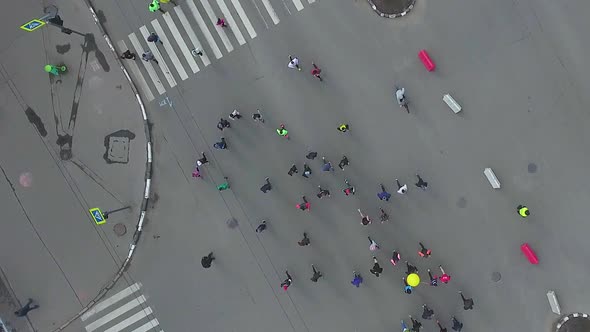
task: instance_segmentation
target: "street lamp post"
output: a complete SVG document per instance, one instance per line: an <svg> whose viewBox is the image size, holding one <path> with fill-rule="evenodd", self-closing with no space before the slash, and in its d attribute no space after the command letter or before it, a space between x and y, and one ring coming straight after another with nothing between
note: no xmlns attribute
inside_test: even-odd
<svg viewBox="0 0 590 332"><path fill-rule="evenodd" d="M128 209L131 209L131 206L127 206L120 208L109 211L102 212L105 219L108 219L109 215L113 213Z"/></svg>

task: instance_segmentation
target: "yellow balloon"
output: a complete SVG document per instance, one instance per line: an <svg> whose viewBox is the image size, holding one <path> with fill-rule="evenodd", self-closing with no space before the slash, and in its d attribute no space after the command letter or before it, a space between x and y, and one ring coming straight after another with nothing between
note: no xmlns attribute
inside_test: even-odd
<svg viewBox="0 0 590 332"><path fill-rule="evenodd" d="M420 282L420 278L418 274L414 273L408 275L406 280L409 286L415 287L418 286Z"/></svg>

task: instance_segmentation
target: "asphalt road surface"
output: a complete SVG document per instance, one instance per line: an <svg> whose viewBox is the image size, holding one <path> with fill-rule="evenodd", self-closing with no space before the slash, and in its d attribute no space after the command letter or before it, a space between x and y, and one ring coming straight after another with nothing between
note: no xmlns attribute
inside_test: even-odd
<svg viewBox="0 0 590 332"><path fill-rule="evenodd" d="M410 314L419 318L423 302L431 306L440 321L450 329L450 315L456 315L469 331L546 331L557 318L550 312L545 293L554 289L565 312L588 311L588 291L583 287L588 271L587 219L588 117L590 74L584 63L588 42L587 1L419 1L407 17L396 20L379 19L364 1L215 1L177 0L179 6L163 5L168 14L148 13L145 2L94 1L108 32L121 51L128 48L139 54L151 48L159 64L126 61L149 106L155 144L154 194L145 236L129 273L142 287L160 329L177 331L393 331ZM388 260L394 248L418 267L423 281L427 281L426 271L442 264L453 280L436 288L422 284L410 295L403 294L403 266L392 267ZM351 163L344 171L321 172L321 161L303 158L312 149L336 164L344 153ZM376 254L385 272L378 279L369 273L372 264L367 235L382 245ZM411 114L399 109L393 97L393 84L405 86ZM235 108L245 116L221 133L215 126L220 117L226 117ZM527 241L541 258L538 266L529 265L518 248ZM417 58L419 49L428 49L438 68L429 74ZM203 180L190 177L201 150L211 159L202 169ZM310 179L286 173L293 162L301 169L304 161L314 170ZM441 99L448 92L463 106L463 112L455 116ZM503 187L493 190L482 173L487 166L493 168ZM458 290L475 299L475 310L463 311ZM376 195L382 182L394 196L390 202L380 202ZM212 250L216 257L211 269L202 269L199 258ZM357 195L348 198L341 193L346 177L357 187ZM302 72L287 68L288 54L300 57ZM533 214L525 221L515 213L517 204L526 204ZM433 250L432 258L418 258L418 240ZM431 186L424 192L412 186L419 172ZM360 272L366 281L357 289L350 284L353 269ZM406 196L395 194L395 178L411 186ZM293 277L293 284L286 293L279 286L287 269ZM312 60L323 69L323 83L309 73ZM283 122L290 131L290 141L278 137L274 131ZM361 227L357 208L369 214L376 222ZM123 313L105 320L104 328L128 320ZM306 194L312 209L306 213L294 208ZM145 35L156 31L164 43L147 45ZM312 262L324 275L317 284L310 281ZM321 201L315 197L319 184L333 192ZM266 123L254 123L249 116L259 107ZM389 223L378 223L380 205L391 215ZM222 134L228 141L228 150L212 149ZM309 232L311 246L297 246L303 231ZM273 190L264 195L259 188L269 176ZM217 17L225 17L230 24L226 29L213 25ZM350 123L351 131L344 134L335 130L340 122ZM263 218L269 227L262 234L253 231ZM229 178L230 190L216 191L225 176ZM201 47L206 56L193 58L189 50ZM423 322L425 331L435 331L434 322ZM129 329L145 324L147 318L130 323ZM226 220L235 218L239 226L227 227Z"/></svg>

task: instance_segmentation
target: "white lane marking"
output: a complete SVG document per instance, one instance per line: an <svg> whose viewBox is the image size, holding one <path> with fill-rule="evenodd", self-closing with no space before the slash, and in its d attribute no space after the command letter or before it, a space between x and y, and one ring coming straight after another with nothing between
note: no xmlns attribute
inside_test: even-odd
<svg viewBox="0 0 590 332"><path fill-rule="evenodd" d="M224 18L227 20L229 29L231 29L237 40L240 45L244 45L246 41L245 41L244 37L239 28L239 27L236 22L224 1L225 0L217 0L218 7L219 7L222 12Z"/></svg>
<svg viewBox="0 0 590 332"><path fill-rule="evenodd" d="M225 28L216 25L217 19L212 7L211 6L208 2L208 0L200 0L201 3L205 9L206 12L211 22L215 28L228 52L232 52L233 51L233 47L230 42L224 30Z"/></svg>
<svg viewBox="0 0 590 332"><path fill-rule="evenodd" d="M271 5L269 1L270 0L262 0L263 4L272 20L275 25L277 25L280 21L274 9Z"/></svg>
<svg viewBox="0 0 590 332"><path fill-rule="evenodd" d="M315 0L308 0L308 4L309 2L310 4L315 2Z"/></svg>
<svg viewBox="0 0 590 332"><path fill-rule="evenodd" d="M300 0L292 0L297 10L300 11L303 9L303 6Z"/></svg>
<svg viewBox="0 0 590 332"><path fill-rule="evenodd" d="M181 79L185 80L189 77L175 52L172 46L171 41L166 35L159 22L157 19L150 21L155 30L156 34L158 34L163 43L163 46L171 59L173 64L178 72Z"/></svg>
<svg viewBox="0 0 590 332"><path fill-rule="evenodd" d="M146 332L154 328L159 325L159 323L157 319L154 319L149 322L132 331L133 332Z"/></svg>
<svg viewBox="0 0 590 332"><path fill-rule="evenodd" d="M188 20L185 15L180 6L175 6L174 9L176 11L177 15L185 29L194 47L202 50L203 54L201 57L204 65L207 66L211 63L206 53L197 37L195 33L192 29Z"/></svg>
<svg viewBox="0 0 590 332"><path fill-rule="evenodd" d="M253 40L257 35L252 25L243 8L238 0L231 0L238 14L250 36Z"/></svg>
<svg viewBox="0 0 590 332"><path fill-rule="evenodd" d="M170 17L170 12L166 12L163 16L165 21L167 24L172 34L181 50L193 73L196 73L200 70L193 56L190 51L191 51L186 44L183 39L171 16ZM176 9L179 6L175 6Z"/></svg>
<svg viewBox="0 0 590 332"><path fill-rule="evenodd" d="M191 12L196 20L208 43L212 49L215 56L218 60L223 56L213 37L208 28L206 23L197 8L193 0L188 0L187 3Z"/></svg>
<svg viewBox="0 0 590 332"><path fill-rule="evenodd" d="M145 298L142 294L141 296L133 299L127 303L116 309L103 316L95 321L84 327L86 328L87 332L91 332L97 329L103 325L109 322L128 311L145 302Z"/></svg>
<svg viewBox="0 0 590 332"><path fill-rule="evenodd" d="M148 101L154 100L154 96L150 89L137 64L136 61L141 61L141 54L137 54L137 52L135 52L137 55L137 60L129 60L126 64L130 67L131 71L136 79L135 81L138 85L141 91ZM129 49L126 44L123 40L118 40L117 44L119 48L119 54ZM88 311L89 313L92 309ZM93 309L97 307L95 306Z"/></svg>
<svg viewBox="0 0 590 332"><path fill-rule="evenodd" d="M160 80L153 66L151 61L147 62L142 60L141 61L144 65L144 67L148 73L157 90L160 95L166 91L164 86ZM137 53L140 58L144 51L138 39L134 33L128 35L131 42ZM156 59L158 61L162 61L162 59Z"/></svg>
<svg viewBox="0 0 590 332"><path fill-rule="evenodd" d="M176 81L171 72L167 64L156 45L152 42L147 42L149 48L154 55L159 64L160 69L163 71L164 75L168 82L171 88L177 85ZM145 40L150 34L150 33L145 25L139 28Z"/></svg>
<svg viewBox="0 0 590 332"><path fill-rule="evenodd" d="M119 323L108 329L103 332L119 332L131 325L147 316L153 312L153 310L149 307L148 307L143 310L133 315Z"/></svg>

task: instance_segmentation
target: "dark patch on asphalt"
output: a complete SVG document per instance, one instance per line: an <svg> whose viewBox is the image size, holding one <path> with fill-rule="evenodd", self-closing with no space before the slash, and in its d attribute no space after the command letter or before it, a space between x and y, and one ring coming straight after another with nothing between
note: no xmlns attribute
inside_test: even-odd
<svg viewBox="0 0 590 332"><path fill-rule="evenodd" d="M58 138L56 142L56 143L60 148L60 159L64 161L69 160L73 157L72 151L72 146L73 138L71 135L67 134L62 135L58 134Z"/></svg>
<svg viewBox="0 0 590 332"><path fill-rule="evenodd" d="M228 228L233 229L237 227L238 226L238 222L235 218L231 218L231 219L226 220L226 224Z"/></svg>
<svg viewBox="0 0 590 332"><path fill-rule="evenodd" d="M457 203L457 207L461 208L465 208L467 204L467 199L466 201L465 197L460 197Z"/></svg>
<svg viewBox="0 0 590 332"><path fill-rule="evenodd" d="M64 54L68 52L71 48L71 46L68 42L68 44L62 45L56 45L56 51L60 54Z"/></svg>
<svg viewBox="0 0 590 332"><path fill-rule="evenodd" d="M159 201L159 196L158 194L154 192L152 196L149 198L148 203L148 207L151 209L153 209L158 201Z"/></svg>
<svg viewBox="0 0 590 332"><path fill-rule="evenodd" d="M28 107L25 111L25 113L29 122L36 127L37 130L42 137L46 137L47 135L47 131L44 124L41 119L32 108Z"/></svg>
<svg viewBox="0 0 590 332"><path fill-rule="evenodd" d="M122 85L116 85L116 88L120 90L122 89Z"/></svg>
<svg viewBox="0 0 590 332"><path fill-rule="evenodd" d="M110 67L103 52L97 46L95 38L93 34L85 34L85 42L82 46L83 50L87 53L94 52L97 60L100 65L105 72L110 72Z"/></svg>
<svg viewBox="0 0 590 332"><path fill-rule="evenodd" d="M529 163L528 166L528 172L531 174L536 173L538 169L538 166L534 163Z"/></svg>
<svg viewBox="0 0 590 332"><path fill-rule="evenodd" d="M134 139L136 135L128 130L121 130L105 136L104 143L106 149L105 153L103 157L108 164L114 163L127 164L129 160L129 153L130 141Z"/></svg>
<svg viewBox="0 0 590 332"><path fill-rule="evenodd" d="M589 332L590 330L590 319L586 318L579 316L581 317L573 317L563 324L558 331L561 332Z"/></svg>
<svg viewBox="0 0 590 332"><path fill-rule="evenodd" d="M107 19L103 11L102 10L98 10L96 13L97 17L99 21L99 23L103 24L107 22Z"/></svg>

